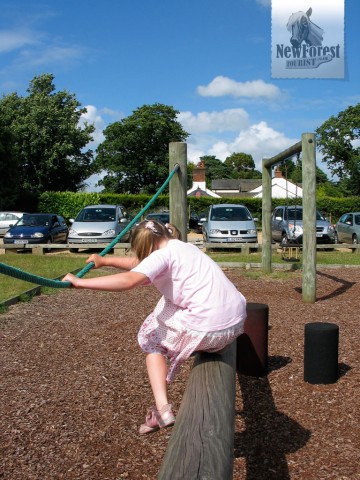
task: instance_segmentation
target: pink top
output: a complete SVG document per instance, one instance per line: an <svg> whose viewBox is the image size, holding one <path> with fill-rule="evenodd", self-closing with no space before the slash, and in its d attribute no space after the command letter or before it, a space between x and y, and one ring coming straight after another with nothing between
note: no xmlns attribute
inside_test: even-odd
<svg viewBox="0 0 360 480"><path fill-rule="evenodd" d="M246 301L244 297L229 280L219 266L196 246L179 240L173 239L164 247L153 252L132 270L146 275L154 286L169 300L182 309L181 319L186 326L193 330L207 332L222 330L239 323L244 323L246 316Z"/></svg>

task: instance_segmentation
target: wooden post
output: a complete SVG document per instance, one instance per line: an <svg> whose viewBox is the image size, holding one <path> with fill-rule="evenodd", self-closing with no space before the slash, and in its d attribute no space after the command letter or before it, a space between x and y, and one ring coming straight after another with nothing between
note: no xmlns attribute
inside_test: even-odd
<svg viewBox="0 0 360 480"><path fill-rule="evenodd" d="M246 375L259 377L267 375L268 371L268 328L269 308L267 304L255 303L247 303L247 317L244 326L244 333L237 338L237 371Z"/></svg>
<svg viewBox="0 0 360 480"><path fill-rule="evenodd" d="M182 236L182 240L186 242L187 240L187 225L188 221L187 216L187 144L180 142L173 142L169 144L169 167L170 173L178 163L179 169L172 179L169 185L170 222L174 224L180 231Z"/></svg>
<svg viewBox="0 0 360 480"><path fill-rule="evenodd" d="M163 462L159 473L158 480L195 480L212 479L231 480L233 473L233 459L235 423L235 394L236 340L223 354L213 354L202 352L197 354L181 404Z"/></svg>
<svg viewBox="0 0 360 480"><path fill-rule="evenodd" d="M315 303L316 297L316 161L315 152L316 148L315 141L315 135L312 133L304 133L302 136L302 172L303 194L303 250L302 297L304 302L309 303Z"/></svg>
<svg viewBox="0 0 360 480"><path fill-rule="evenodd" d="M262 189L263 193L262 208L262 269L265 274L271 273L272 265L272 251L271 246L272 242L271 225L271 208L272 204L271 200L272 196L272 190L271 167L267 167L263 166L262 177Z"/></svg>

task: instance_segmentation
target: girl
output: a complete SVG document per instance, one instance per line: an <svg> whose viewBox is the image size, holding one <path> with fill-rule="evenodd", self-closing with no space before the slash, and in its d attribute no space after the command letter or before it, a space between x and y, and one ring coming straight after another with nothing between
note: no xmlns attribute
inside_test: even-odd
<svg viewBox="0 0 360 480"><path fill-rule="evenodd" d="M128 271L112 275L86 279L81 279L69 273L62 280L71 282L74 287L100 290L119 291L130 289L138 286L153 284L163 295L154 310L145 320L138 333L138 344L146 354L146 362L148 374L156 405L147 412L145 423L140 427L139 434L145 434L171 425L176 421L171 406L168 402L167 386L173 379L182 363L197 351L217 352L223 349L242 333L246 314L246 300L225 275L219 266L196 246L177 239L176 230L156 221L145 220L134 229L131 242L135 257L123 257L107 258L92 254L86 262L94 262L94 268L105 266L112 266Z"/></svg>

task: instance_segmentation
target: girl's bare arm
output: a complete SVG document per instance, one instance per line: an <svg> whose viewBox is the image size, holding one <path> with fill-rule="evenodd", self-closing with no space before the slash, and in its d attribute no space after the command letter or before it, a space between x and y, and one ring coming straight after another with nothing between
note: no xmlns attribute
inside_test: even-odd
<svg viewBox="0 0 360 480"><path fill-rule="evenodd" d="M130 289L148 282L149 280L147 276L141 273L129 271L112 275L90 278L85 279L79 278L70 273L65 276L61 281L67 281L71 283L73 287L80 289L88 289L110 291L116 292Z"/></svg>
<svg viewBox="0 0 360 480"><path fill-rule="evenodd" d="M104 266L108 266L117 268L125 270L130 270L139 264L138 258L134 257L103 257L96 254L92 254L86 261L86 263L94 262L94 268L99 268Z"/></svg>

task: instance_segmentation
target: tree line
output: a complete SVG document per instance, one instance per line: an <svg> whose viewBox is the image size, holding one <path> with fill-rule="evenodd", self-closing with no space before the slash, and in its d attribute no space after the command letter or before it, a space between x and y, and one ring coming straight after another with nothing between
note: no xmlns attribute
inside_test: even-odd
<svg viewBox="0 0 360 480"><path fill-rule="evenodd" d="M47 191L60 191L79 192L85 189L87 180L93 173L101 173L99 184L105 193L154 194L168 177L168 146L170 142L184 142L190 135L177 120L178 111L172 107L161 104L145 105L137 109L129 116L106 127L104 131L104 141L93 151L87 147L93 139L94 125L83 121L83 115L86 111L74 94L64 90L56 91L53 74L45 74L33 77L24 97L14 93L3 95L0 101L0 210L14 208L27 210L35 209L40 195ZM338 182L330 181L321 169L317 168L318 193L331 196L360 195L360 168L359 145L360 103L330 118L316 130L317 144L331 173L337 176ZM241 152L235 152L222 162L214 156L207 155L200 158L206 165L207 187L211 189L211 180L221 178L261 178L261 172L255 169L255 163L251 155ZM288 159L280 167L284 176L296 183L301 183L301 159ZM188 178L189 188L192 183L192 164L189 164Z"/></svg>

